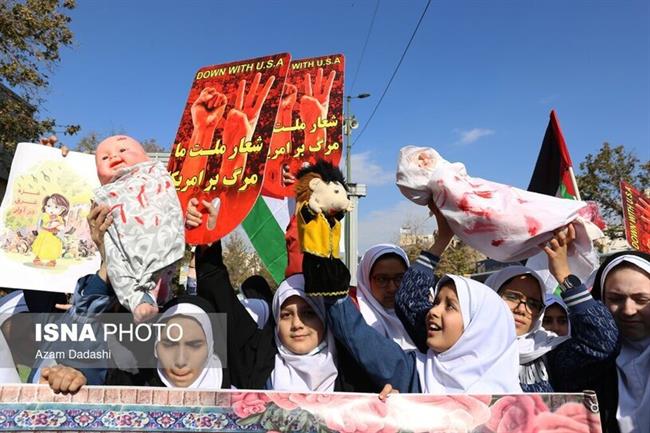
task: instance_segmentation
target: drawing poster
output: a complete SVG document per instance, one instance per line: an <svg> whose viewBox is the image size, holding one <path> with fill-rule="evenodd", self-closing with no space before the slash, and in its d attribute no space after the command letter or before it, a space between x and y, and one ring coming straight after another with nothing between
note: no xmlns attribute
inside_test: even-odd
<svg viewBox="0 0 650 433"><path fill-rule="evenodd" d="M11 168L6 192L0 208L0 286L12 288L73 293L78 277L96 272L100 264L99 255L92 240L86 218L89 212L94 189L99 186L93 156L72 151L64 158L59 149L31 143L20 143L17 147Z"/></svg>

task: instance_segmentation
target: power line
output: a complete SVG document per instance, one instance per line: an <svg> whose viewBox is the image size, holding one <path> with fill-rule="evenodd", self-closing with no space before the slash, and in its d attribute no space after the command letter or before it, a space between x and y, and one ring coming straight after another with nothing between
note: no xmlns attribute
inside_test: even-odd
<svg viewBox="0 0 650 433"><path fill-rule="evenodd" d="M431 0L427 0L427 3L408 42L395 69L384 90L381 96L364 126L357 136L352 145L353 146L361 137L365 131L372 120L379 107L391 85L400 67L417 32L423 20L430 5Z"/></svg>
<svg viewBox="0 0 650 433"><path fill-rule="evenodd" d="M361 54L354 76L350 90L350 93L352 93L355 87L356 82L357 78L365 53L370 36L374 25L375 17L376 17L380 2L381 1L377 0L375 8L373 13L368 31L362 50Z"/></svg>

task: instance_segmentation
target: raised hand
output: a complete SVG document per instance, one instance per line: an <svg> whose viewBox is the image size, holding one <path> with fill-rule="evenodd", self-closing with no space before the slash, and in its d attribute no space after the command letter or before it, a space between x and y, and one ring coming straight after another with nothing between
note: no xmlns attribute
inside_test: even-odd
<svg viewBox="0 0 650 433"><path fill-rule="evenodd" d="M562 228L555 231L554 236L549 242L540 246L548 256L549 270L558 282L562 283L571 272L568 261L568 251L569 247L576 237L575 228L571 222L566 228Z"/></svg>
<svg viewBox="0 0 650 433"><path fill-rule="evenodd" d="M193 124L195 129L210 129L214 130L221 119L225 110L227 102L227 97L212 87L206 87L201 92L199 96L192 105L191 112ZM197 143L190 143L193 145Z"/></svg>
<svg viewBox="0 0 650 433"><path fill-rule="evenodd" d="M447 220L435 203L433 199L431 199L428 205L432 216L435 216L437 224L437 234L433 245L429 250L429 252L439 257L442 255L453 238L454 234Z"/></svg>
<svg viewBox="0 0 650 433"><path fill-rule="evenodd" d="M107 205L99 205L93 204L87 219L90 230L91 238L97 247L101 258L101 263L98 275L103 281L108 281L107 268L104 243L104 238L106 232L113 222L113 218Z"/></svg>
<svg viewBox="0 0 650 433"><path fill-rule="evenodd" d="M291 126L293 119L293 108L297 100L297 88L294 84L285 83L283 89L283 95L280 104L278 116L279 123L283 126Z"/></svg>
<svg viewBox="0 0 650 433"><path fill-rule="evenodd" d="M305 93L302 97L300 103L300 116L307 126L307 130L311 128L313 124L319 117L324 121L328 114L330 95L336 73L335 71L331 71L327 79L323 82L323 70L319 68L312 86L311 74L307 73L305 76Z"/></svg>
<svg viewBox="0 0 650 433"><path fill-rule="evenodd" d="M229 111L224 128L223 140L225 144L238 144L243 136L250 140L259 118L262 107L275 80L274 75L269 78L262 88L260 87L261 73L257 73L252 82L246 94L246 80L241 80L237 92L236 100L233 108ZM234 135L239 136L234 138L234 143L232 139ZM241 131L243 125L245 132ZM238 134L233 134L236 130Z"/></svg>
<svg viewBox="0 0 650 433"><path fill-rule="evenodd" d="M186 215L186 225L190 228L194 228L200 226L202 222L202 213L198 210L199 200L196 198L191 198L188 204ZM206 200L202 200L201 203L208 212L208 216L206 224L207 230L215 230L219 207L214 205Z"/></svg>
<svg viewBox="0 0 650 433"><path fill-rule="evenodd" d="M48 136L50 137L40 139L40 144L50 147L55 147L56 142L57 144L58 138L54 135ZM67 146L63 145L61 147L61 152L63 157L67 156L69 152L69 148Z"/></svg>
<svg viewBox="0 0 650 433"><path fill-rule="evenodd" d="M247 154L239 154L229 159L228 157L234 154L236 148L243 140L247 141L251 140L258 121L261 109L275 80L274 76L269 77L264 86L260 87L261 73L257 73L254 78L247 93L245 92L246 86L246 80L241 80L238 87L236 99L234 107L229 111L225 123L222 138L227 150L222 162L219 174L221 179L225 177L231 177L238 168L241 168L240 179L244 174L247 157Z"/></svg>

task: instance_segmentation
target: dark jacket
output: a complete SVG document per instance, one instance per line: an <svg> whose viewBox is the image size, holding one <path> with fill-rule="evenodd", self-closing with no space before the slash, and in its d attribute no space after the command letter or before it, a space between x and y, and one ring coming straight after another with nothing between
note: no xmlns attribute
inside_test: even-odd
<svg viewBox="0 0 650 433"><path fill-rule="evenodd" d="M585 390L596 390L600 403L603 426L610 424L611 419L615 419L616 407L611 407L612 389L610 376L615 361L620 349L619 333L612 316L604 305L593 298L584 285L565 291L562 296L569 309L569 316L572 338L561 344L544 356L533 362L542 363L547 375L535 378L534 383L520 383L524 392L581 392ZM429 300L429 287L435 287L436 280L433 274L440 258L423 251L414 264L405 274L400 288L396 295L396 311L413 340L421 351L426 349L425 320L426 314L432 306Z"/></svg>
<svg viewBox="0 0 650 433"><path fill-rule="evenodd" d="M218 313L223 313L227 315L228 364L232 386L241 389L266 389L269 378L274 368L277 349L275 342L275 324L273 320L269 320L263 329L259 329L254 321L237 298L230 281L227 269L222 260L222 251L220 242L216 242L210 248L196 250L197 287L198 295L209 301ZM370 392L375 390L364 389L358 380L357 368L341 347L337 346L337 360L338 374L335 384L335 391L358 392Z"/></svg>

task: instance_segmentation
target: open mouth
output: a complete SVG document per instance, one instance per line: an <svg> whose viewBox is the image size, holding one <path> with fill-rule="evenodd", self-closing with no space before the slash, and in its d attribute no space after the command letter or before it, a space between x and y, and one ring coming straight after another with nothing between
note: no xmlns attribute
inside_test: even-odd
<svg viewBox="0 0 650 433"><path fill-rule="evenodd" d="M123 161L119 160L120 161L115 161L110 163L110 168L114 169L117 168L122 167L120 166L124 165Z"/></svg>
<svg viewBox="0 0 650 433"><path fill-rule="evenodd" d="M440 331L442 329L440 325L433 323L429 323L427 330L427 333L430 334Z"/></svg>

